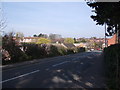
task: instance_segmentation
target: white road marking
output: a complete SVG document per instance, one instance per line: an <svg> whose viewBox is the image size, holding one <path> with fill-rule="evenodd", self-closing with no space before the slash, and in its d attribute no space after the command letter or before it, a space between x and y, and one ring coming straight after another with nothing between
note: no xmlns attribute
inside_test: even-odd
<svg viewBox="0 0 120 90"><path fill-rule="evenodd" d="M54 67L67 63L69 61L66 61L64 62L52 65L52 67Z"/></svg>
<svg viewBox="0 0 120 90"><path fill-rule="evenodd" d="M36 70L31 72L30 72L22 75L11 78L0 82L0 83L4 83L12 80L26 76L40 71L41 70Z"/></svg>

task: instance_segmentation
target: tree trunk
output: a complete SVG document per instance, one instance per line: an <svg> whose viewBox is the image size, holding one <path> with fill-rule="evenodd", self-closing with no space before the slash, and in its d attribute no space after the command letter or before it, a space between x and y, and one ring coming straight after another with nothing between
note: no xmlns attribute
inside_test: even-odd
<svg viewBox="0 0 120 90"><path fill-rule="evenodd" d="M119 88L118 84L119 86L119 80L118 82L119 76L119 57L117 56L119 56L117 51L119 50L119 46L117 45L116 58L116 88ZM118 23L116 28L117 32L116 35L117 33L116 37L117 35L116 41L117 39L117 44L120 44L120 24L119 25Z"/></svg>
<svg viewBox="0 0 120 90"><path fill-rule="evenodd" d="M115 43L118 43L118 24L115 25L116 35L116 39Z"/></svg>
<svg viewBox="0 0 120 90"><path fill-rule="evenodd" d="M120 25L119 23L117 27L118 37L118 42L120 45Z"/></svg>

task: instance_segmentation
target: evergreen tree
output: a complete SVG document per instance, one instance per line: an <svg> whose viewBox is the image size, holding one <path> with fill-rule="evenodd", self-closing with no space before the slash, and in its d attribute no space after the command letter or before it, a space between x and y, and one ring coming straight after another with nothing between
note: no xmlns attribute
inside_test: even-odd
<svg viewBox="0 0 120 90"><path fill-rule="evenodd" d="M87 2L88 6L89 6L93 9L93 13L94 11L96 15L92 15L91 18L98 23L95 24L100 25L102 25L107 24L108 28L107 26L107 31L106 35L109 36L111 36L115 34L116 32L118 37L117 38L119 38L120 34L120 17L119 19L120 13L120 2ZM119 42L120 42L119 39L117 39L118 41Z"/></svg>

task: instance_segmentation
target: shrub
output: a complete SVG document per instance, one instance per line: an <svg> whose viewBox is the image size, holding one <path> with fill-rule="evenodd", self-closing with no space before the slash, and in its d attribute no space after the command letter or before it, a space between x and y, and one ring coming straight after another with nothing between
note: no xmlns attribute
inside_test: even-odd
<svg viewBox="0 0 120 90"><path fill-rule="evenodd" d="M28 58L27 54L26 56L25 53L21 51L21 50L14 39L13 38L12 34L10 32L10 35L5 35L3 38L2 49L8 52L10 59L9 61L5 60L5 58L2 58L3 64L13 63L18 62L25 60L29 59ZM3 56L4 56L4 55L3 54Z"/></svg>
<svg viewBox="0 0 120 90"><path fill-rule="evenodd" d="M57 47L53 45L50 46L50 51L49 56L56 56L60 55L60 54Z"/></svg>
<svg viewBox="0 0 120 90"><path fill-rule="evenodd" d="M36 44L47 44L51 42L49 39L45 38L39 38Z"/></svg>
<svg viewBox="0 0 120 90"><path fill-rule="evenodd" d="M59 54L62 55L66 55L67 53L67 49L62 46L59 46L58 49Z"/></svg>
<svg viewBox="0 0 120 90"><path fill-rule="evenodd" d="M117 64L119 68L118 70L120 70L120 44L115 44L117 45L112 45L104 49L104 57L105 63L107 70L106 71L106 75L108 79L108 84L109 88L116 88L116 86L120 86L120 80L119 82L120 78L120 71L117 71ZM117 81L116 79L116 75L118 79ZM118 76L115 74L118 73ZM116 61L119 60L118 62Z"/></svg>
<svg viewBox="0 0 120 90"><path fill-rule="evenodd" d="M74 52L74 50L72 49L67 49L67 54L73 54Z"/></svg>
<svg viewBox="0 0 120 90"><path fill-rule="evenodd" d="M47 47L44 47L40 44L23 44L24 50L27 55L31 57L31 59L43 58L43 57L47 56L47 53L45 49Z"/></svg>
<svg viewBox="0 0 120 90"><path fill-rule="evenodd" d="M65 38L64 43L74 43L74 39L70 38Z"/></svg>
<svg viewBox="0 0 120 90"><path fill-rule="evenodd" d="M85 48L84 47L80 47L80 49L78 46L77 51L78 52L85 52Z"/></svg>
<svg viewBox="0 0 120 90"><path fill-rule="evenodd" d="M16 43L16 42L12 34L10 35L5 35L3 38L3 44L2 42L3 46L3 52L4 50L8 53L4 54L3 53L2 62L4 64L8 64L13 63L20 62L28 60L37 59L47 57L51 56L50 57L62 55L73 54L78 52L82 52L85 51L82 47L82 49L75 48L71 48L67 49L62 46L59 45L59 46L50 45L50 48L49 45L36 43L35 42L33 43L22 43L20 47L20 45L17 45L20 43ZM9 59L10 57L10 61Z"/></svg>

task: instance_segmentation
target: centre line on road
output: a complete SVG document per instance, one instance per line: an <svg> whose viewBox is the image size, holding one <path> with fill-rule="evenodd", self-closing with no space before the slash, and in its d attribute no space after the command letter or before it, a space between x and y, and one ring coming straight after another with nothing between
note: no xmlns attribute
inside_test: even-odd
<svg viewBox="0 0 120 90"><path fill-rule="evenodd" d="M4 83L12 80L26 76L40 71L41 70L36 70L31 72L30 72L22 75L11 78L0 82L0 83Z"/></svg>
<svg viewBox="0 0 120 90"><path fill-rule="evenodd" d="M69 62L67 61L64 62L52 65L52 67L55 67L63 64Z"/></svg>

